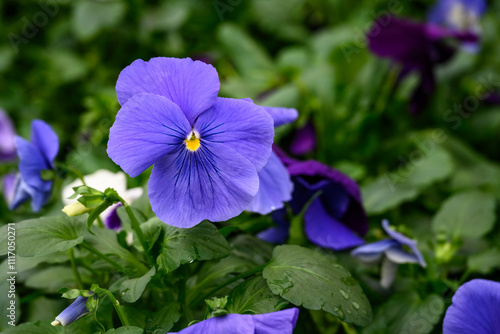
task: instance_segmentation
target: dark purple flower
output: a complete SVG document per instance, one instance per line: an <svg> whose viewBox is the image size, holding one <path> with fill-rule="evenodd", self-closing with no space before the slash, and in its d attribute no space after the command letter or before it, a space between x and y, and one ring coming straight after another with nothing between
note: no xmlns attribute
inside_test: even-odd
<svg viewBox="0 0 500 334"><path fill-rule="evenodd" d="M252 315L248 314L229 314L212 318L199 322L180 331L179 334L242 334L292 334L297 321L299 310L295 308L269 313Z"/></svg>
<svg viewBox="0 0 500 334"><path fill-rule="evenodd" d="M164 223L188 229L205 219L213 221L224 221L238 215L251 204L259 188L258 172L267 164L272 151L272 144L274 133L272 118L263 108L247 101L218 97L220 84L217 72L213 66L189 59L159 58L147 61L137 60L121 72L116 85L118 100L122 106L110 131L107 153L130 177L135 177L154 164L149 183L149 198L154 212Z"/></svg>
<svg viewBox="0 0 500 334"><path fill-rule="evenodd" d="M476 42L479 38L473 33L450 30L431 23L418 23L392 16L389 20L377 19L368 35L368 41L370 50L379 57L388 58L403 65L403 69L400 78L414 71L420 73L420 82L411 99L410 109L413 114L418 113L426 106L436 87L434 72L434 67L451 59L457 50L444 40L450 38L465 42Z"/></svg>
<svg viewBox="0 0 500 334"><path fill-rule="evenodd" d="M60 313L51 324L54 326L60 326L58 325L66 326L70 324L84 316L90 312L86 309L86 304L88 297L78 296L74 302Z"/></svg>
<svg viewBox="0 0 500 334"><path fill-rule="evenodd" d="M284 203L292 199L293 184L285 166L273 151L267 163L262 170L258 172L259 180L259 189L252 203L247 207L246 211L256 212L264 215L284 207ZM270 114L273 119L274 125L276 127L295 121L298 117L297 109L273 107L263 107Z"/></svg>
<svg viewBox="0 0 500 334"><path fill-rule="evenodd" d="M295 135L290 146L290 152L295 155L304 155L310 152L315 149L316 145L316 132L313 123L309 121L305 126L297 130Z"/></svg>
<svg viewBox="0 0 500 334"><path fill-rule="evenodd" d="M452 304L448 309L445 316L443 326L443 334L489 334L500 333L500 319L498 311L500 304L500 283L488 280L480 279L475 279L462 285L457 291L452 299Z"/></svg>
<svg viewBox="0 0 500 334"><path fill-rule="evenodd" d="M15 132L12 122L6 112L0 109L0 161L7 161L15 159L16 155L15 142L14 144Z"/></svg>
<svg viewBox="0 0 500 334"><path fill-rule="evenodd" d="M377 262L384 258L383 261L381 275L381 284L384 288L388 288L393 283L396 273L398 265L404 263L419 263L422 267L426 267L425 261L417 246L417 242L396 231L390 229L388 220L382 220L382 226L386 232L391 238L360 246L353 250L351 254L361 261L367 264L372 264ZM408 252L403 249L404 246L408 247L412 252Z"/></svg>
<svg viewBox="0 0 500 334"><path fill-rule="evenodd" d="M367 217L362 206L360 193L358 185L346 175L334 169L313 160L301 162L290 158L277 148L274 149L287 167L295 186L290 205L294 214L299 214L310 199L317 193L322 192L307 208L304 215L304 221L305 233L310 241L322 247L340 250L358 246L364 242L360 236L366 234L368 227ZM289 223L288 225L285 209L272 214L278 227L259 233L259 237L265 240L274 242L287 240Z"/></svg>
<svg viewBox="0 0 500 334"><path fill-rule="evenodd" d="M32 123L31 142L28 141L18 136L15 137L15 141L19 163L20 177L17 178L14 198L10 205L11 211L23 203L31 198L32 200L31 204L33 211L37 212L49 200L53 181L42 179L42 172L46 170L54 170L54 161L59 149L59 141L57 136L48 124L40 120L34 120Z"/></svg>

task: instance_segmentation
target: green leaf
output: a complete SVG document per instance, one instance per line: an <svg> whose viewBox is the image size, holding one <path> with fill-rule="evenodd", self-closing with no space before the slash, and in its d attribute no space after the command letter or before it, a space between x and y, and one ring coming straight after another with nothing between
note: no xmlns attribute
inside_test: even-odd
<svg viewBox="0 0 500 334"><path fill-rule="evenodd" d="M452 238L460 237L473 238L478 238L486 234L493 228L495 221L495 209L496 203L495 199L492 195L475 191L457 193L446 200L442 205L440 209L434 217L432 223L433 230L437 233L442 233Z"/></svg>
<svg viewBox="0 0 500 334"><path fill-rule="evenodd" d="M159 310L152 315L146 325L146 329L148 333L155 334L163 334L169 331L173 326L179 320L181 316L181 309L179 304L175 302L171 302L164 306Z"/></svg>
<svg viewBox="0 0 500 334"><path fill-rule="evenodd" d="M90 38L97 34L101 29L111 27L117 24L124 16L126 8L125 3L121 2L105 1L107 2L93 1L80 1L75 4L73 15L73 28L78 38L85 40Z"/></svg>
<svg viewBox="0 0 500 334"><path fill-rule="evenodd" d="M314 310L322 309L338 317L343 321L361 326L366 326L371 322L372 314L370 303L359 285L349 272L339 265L333 262L331 258L307 248L294 245L286 245L275 247L271 261L262 272L271 291L295 305Z"/></svg>
<svg viewBox="0 0 500 334"><path fill-rule="evenodd" d="M495 269L500 267L500 252L497 248L493 248L483 252L472 255L468 257L467 262L467 266L468 270L472 272L476 272L485 275L490 274Z"/></svg>
<svg viewBox="0 0 500 334"><path fill-rule="evenodd" d="M379 308L371 325L364 330L363 334L380 334L403 333L418 333L425 334L430 333L441 319L442 314L444 311L444 303L442 298L438 295L432 294L423 299L414 291L397 294L391 297L389 301L384 304Z"/></svg>
<svg viewBox="0 0 500 334"><path fill-rule="evenodd" d="M229 296L229 301L227 305L227 309L229 313L248 314L258 314L274 312L283 309L289 303L282 298L274 294L269 288L265 280L260 275L247 280L232 290Z"/></svg>
<svg viewBox="0 0 500 334"><path fill-rule="evenodd" d="M155 266L153 267L143 276L138 278L132 279L127 280L122 283L120 289L121 295L124 301L129 303L133 303L137 301L141 296L145 289L147 285L156 272Z"/></svg>
<svg viewBox="0 0 500 334"><path fill-rule="evenodd" d="M64 327L55 327L47 323L38 321L33 323L24 323L15 327L11 327L4 331L1 332L4 334L60 334L64 333Z"/></svg>
<svg viewBox="0 0 500 334"><path fill-rule="evenodd" d="M37 289L42 289L46 290L50 292L54 292L58 290L62 287L76 287L75 277L71 268L69 267L58 266L54 266L41 270L35 272L31 275L25 280L25 285L32 288ZM85 275L87 272L80 270L81 277L84 283L90 283L91 279Z"/></svg>
<svg viewBox="0 0 500 334"><path fill-rule="evenodd" d="M400 204L415 199L419 194L419 189L417 186L398 183L391 178L391 174L387 173L380 176L373 181L367 184L362 187L362 196L365 209L369 215L373 215L383 213L398 206Z"/></svg>
<svg viewBox="0 0 500 334"><path fill-rule="evenodd" d="M19 256L31 257L29 256L40 256L59 251L65 251L79 244L83 241L83 235L85 227L84 223L75 218L72 218L65 216L45 217L23 221L15 224L16 244L16 254ZM4 225L0 230L0 255L5 255L8 251L7 247L8 243L8 225Z"/></svg>
<svg viewBox="0 0 500 334"><path fill-rule="evenodd" d="M164 270L168 272L175 270L182 264L188 263L194 260L207 260L221 258L229 255L231 249L226 239L221 235L213 224L207 222L203 222L193 227L188 229L179 228L164 224L166 233L162 253L158 256L157 261L160 270ZM158 217L154 219L159 221Z"/></svg>
<svg viewBox="0 0 500 334"><path fill-rule="evenodd" d="M106 330L106 334L141 334L145 331L143 329L138 327L132 326L125 326L115 329L111 329L107 331Z"/></svg>

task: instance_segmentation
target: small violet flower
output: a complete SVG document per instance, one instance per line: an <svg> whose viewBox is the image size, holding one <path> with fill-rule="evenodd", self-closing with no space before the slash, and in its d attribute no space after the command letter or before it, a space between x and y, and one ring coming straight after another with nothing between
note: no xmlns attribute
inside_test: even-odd
<svg viewBox="0 0 500 334"><path fill-rule="evenodd" d="M479 21L486 11L487 7L486 0L439 0L429 13L429 22L444 26L450 29L465 32L471 32L479 35L481 31ZM479 47L477 42L465 42L463 46L464 51L477 52Z"/></svg>
<svg viewBox="0 0 500 334"><path fill-rule="evenodd" d="M436 84L434 69L436 65L446 62L452 58L456 51L454 47L446 43L445 39L450 38L463 42L477 42L478 36L472 32L463 32L444 28L432 23L418 23L392 16L386 21L380 18L376 20L368 35L368 42L370 50L379 57L388 58L403 65L400 79L412 72L417 72L420 77L420 81L410 101L410 111L415 115L425 108L435 90Z"/></svg>
<svg viewBox="0 0 500 334"><path fill-rule="evenodd" d="M310 120L308 123L301 128L297 130L295 135L290 146L290 152L294 155L304 155L314 150L316 146L316 132L313 124Z"/></svg>
<svg viewBox="0 0 500 334"><path fill-rule="evenodd" d="M299 310L295 308L269 313L252 315L248 314L229 314L212 318L199 322L180 331L178 334L197 334L201 333L208 334L218 334L222 333L227 334L292 334L297 321Z"/></svg>
<svg viewBox="0 0 500 334"><path fill-rule="evenodd" d="M2 178L2 182L3 194L5 200L8 206L10 207L12 202L13 202L15 194L15 189L17 174L13 173L9 173Z"/></svg>
<svg viewBox="0 0 500 334"><path fill-rule="evenodd" d="M142 188L137 188L127 189L127 182L126 175L122 172L115 173L102 169L88 175L84 176L84 180L87 186L104 191L106 188L113 188L126 202L130 204L144 193ZM121 222L119 216L118 218L117 210L121 205L121 203L117 203L106 209L100 216L105 226L110 229L121 230ZM62 195L62 200L65 205L70 205L74 203L80 203L75 199L68 199L74 192L73 188L81 185L81 180L76 180L63 188Z"/></svg>
<svg viewBox="0 0 500 334"><path fill-rule="evenodd" d="M290 206L294 214L299 214L312 196L320 192L319 196L307 207L304 216L304 223L305 233L309 240L319 246L336 250L341 250L357 246L365 242L360 236L366 234L368 227L368 221L362 206L360 193L358 185L346 175L334 169L313 160L301 162L286 156L279 148L275 147L275 151L287 167L295 186ZM285 209L273 212L272 217L278 226L264 231L259 234L260 239L276 243L284 243L289 236L289 222Z"/></svg>
<svg viewBox="0 0 500 334"><path fill-rule="evenodd" d="M15 137L15 142L18 158L19 156L19 174L15 183L15 190L13 198L10 204L10 209L13 210L23 203L30 199L32 200L31 204L33 211L37 212L46 204L50 197L53 180L44 180L41 173L46 170L53 170L55 157L57 156L59 148L59 140L57 136L48 124L40 120L34 120L32 123L31 142L28 141L18 136Z"/></svg>
<svg viewBox="0 0 500 334"><path fill-rule="evenodd" d="M267 163L262 170L258 172L259 180L259 189L251 204L246 209L247 211L256 212L264 215L276 210L284 207L284 203L290 201L292 197L293 185L291 178L285 166L273 151ZM298 114L297 110L289 108L267 107L262 107L269 113L273 119L275 128L294 121L298 118Z"/></svg>
<svg viewBox="0 0 500 334"><path fill-rule="evenodd" d="M16 156L16 150L14 140L15 136L15 132L14 127L11 120L7 114L4 110L0 109L0 161L7 161L14 160Z"/></svg>
<svg viewBox="0 0 500 334"><path fill-rule="evenodd" d="M74 302L60 313L51 324L53 326L67 326L77 320L89 313L86 307L86 303L89 297L78 296Z"/></svg>
<svg viewBox="0 0 500 334"><path fill-rule="evenodd" d="M352 256L367 264L372 264L377 262L383 258L381 273L381 286L388 289L393 283L396 273L398 265L404 263L419 263L422 267L426 267L425 261L417 246L417 242L407 237L402 234L391 229L387 220L383 220L382 225L385 231L390 237L390 239L385 239L358 247L351 252ZM407 246L411 251L410 253L403 249L403 246Z"/></svg>
<svg viewBox="0 0 500 334"><path fill-rule="evenodd" d="M248 101L217 97L220 85L217 72L211 65L189 59L153 58L147 62L140 60L135 61L121 72L116 85L118 100L122 106L111 129L107 152L112 160L119 165L130 177L135 177L154 164L149 183L149 198L154 212L164 223L188 229L205 219L213 221L225 221L239 214L251 204L259 188L259 178L257 174L267 163L271 154L274 131L272 118L263 108Z"/></svg>
<svg viewBox="0 0 500 334"><path fill-rule="evenodd" d="M452 299L452 304L448 309L444 318L443 329L443 334L467 334L471 333L478 334L487 334L500 333L500 318L498 315L498 311L500 303L500 283L488 280L480 279L474 279L462 285L456 292Z"/></svg>

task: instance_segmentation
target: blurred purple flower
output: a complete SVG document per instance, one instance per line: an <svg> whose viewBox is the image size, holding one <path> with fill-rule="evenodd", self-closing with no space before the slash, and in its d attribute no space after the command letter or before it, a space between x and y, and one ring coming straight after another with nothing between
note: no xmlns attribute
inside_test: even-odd
<svg viewBox="0 0 500 334"><path fill-rule="evenodd" d="M443 326L443 334L487 334L500 333L500 318L498 315L498 311L500 303L500 283L488 280L480 279L475 279L462 285L456 292L452 299L452 304L448 309L445 316Z"/></svg>
<svg viewBox="0 0 500 334"><path fill-rule="evenodd" d="M471 32L479 35L481 31L479 24L479 20L485 13L487 8L487 4L485 0L440 0L437 3L429 13L429 22L431 22L455 30L465 32ZM463 42L463 50L471 52L477 52L479 48L477 41L472 42Z"/></svg>
<svg viewBox="0 0 500 334"><path fill-rule="evenodd" d="M15 136L15 142L19 163L20 176L16 180L14 197L10 205L10 210L14 209L31 198L32 200L31 204L33 211L38 212L44 204L46 204L50 197L53 181L42 179L42 172L45 170L53 170L55 157L57 156L59 148L59 139L50 126L46 123L40 120L35 120L32 122L31 143L19 136Z"/></svg>
<svg viewBox="0 0 500 334"><path fill-rule="evenodd" d="M422 267L426 267L425 261L417 246L417 242L407 237L402 234L391 229L387 220L382 220L382 226L386 232L391 238L360 246L353 250L351 254L362 262L368 264L373 264L383 259L381 274L381 286L387 288L391 286L394 280L398 265L404 263L419 263ZM403 249L404 246L408 247L412 252L408 252Z"/></svg>
<svg viewBox="0 0 500 334"><path fill-rule="evenodd" d="M415 115L425 108L434 92L436 85L434 71L434 67L451 59L457 50L445 42L446 37L465 42L475 42L479 39L476 34L469 32L464 32L447 29L431 23L418 23L392 16L388 21L377 19L368 35L368 41L370 50L379 57L388 58L403 65L403 69L399 79L401 79L411 72L417 71L420 76L420 82L410 101L410 111Z"/></svg>
<svg viewBox="0 0 500 334"><path fill-rule="evenodd" d="M299 214L307 203L318 191L322 192L309 206L304 213L304 226L306 235L311 242L322 247L338 250L354 247L364 243L360 236L366 234L368 227L367 217L362 206L360 193L358 185L349 177L338 171L313 160L301 162L290 158L279 149L275 148L277 154L287 167L295 186L290 206L294 214ZM289 223L285 209L273 213L272 217L278 226L259 233L259 237L270 242L283 243L289 236Z"/></svg>
<svg viewBox="0 0 500 334"><path fill-rule="evenodd" d="M297 130L295 135L290 146L290 152L295 155L304 155L310 152L315 149L316 145L316 132L313 124L310 120L305 126Z"/></svg>
<svg viewBox="0 0 500 334"><path fill-rule="evenodd" d="M271 154L274 132L272 119L263 108L247 101L218 97L220 82L215 68L200 61L159 57L148 61L136 60L121 72L116 85L118 100L122 106L111 129L107 152L110 158L133 178L154 164L149 183L149 198L154 212L164 223L188 229L205 219L213 221L224 221L238 215L251 204L259 188L258 172L266 165Z"/></svg>
<svg viewBox="0 0 500 334"><path fill-rule="evenodd" d="M74 302L60 313L51 324L53 326L57 326L61 325L63 326L67 326L77 320L89 313L86 307L86 303L89 297L78 296Z"/></svg>
<svg viewBox="0 0 500 334"><path fill-rule="evenodd" d="M15 135L15 130L11 120L7 114L4 110L0 109L0 162L5 161L14 160L16 156L16 150L14 141Z"/></svg>
<svg viewBox="0 0 500 334"><path fill-rule="evenodd" d="M3 177L3 194L6 201L9 207L13 201L15 196L15 188L18 176L17 174L13 173L9 173Z"/></svg>
<svg viewBox="0 0 500 334"><path fill-rule="evenodd" d="M275 153L273 151L267 163L262 170L258 172L259 180L259 189L253 201L246 210L264 215L284 207L284 203L292 199L293 184L291 178L286 168ZM273 119L275 128L276 127L295 121L298 117L297 109L273 107L263 107L270 114Z"/></svg>
<svg viewBox="0 0 500 334"><path fill-rule="evenodd" d="M180 331L179 334L200 334L198 333L208 334L292 334L297 321L299 310L295 308L269 313L252 315L248 314L229 314L212 318L199 322Z"/></svg>

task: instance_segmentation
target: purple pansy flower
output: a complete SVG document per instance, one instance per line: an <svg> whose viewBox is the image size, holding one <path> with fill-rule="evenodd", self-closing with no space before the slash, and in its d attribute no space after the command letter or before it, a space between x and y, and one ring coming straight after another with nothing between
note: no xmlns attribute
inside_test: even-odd
<svg viewBox="0 0 500 334"><path fill-rule="evenodd" d="M60 313L51 324L54 326L60 326L58 325L66 326L70 324L84 316L89 313L86 307L86 303L89 297L78 296L74 302Z"/></svg>
<svg viewBox="0 0 500 334"><path fill-rule="evenodd" d="M368 227L367 218L362 206L360 193L358 185L346 175L334 169L313 160L301 162L290 158L283 153L279 148L275 148L276 152L287 167L295 186L290 205L294 214L299 214L310 199L317 193L322 192L307 208L304 215L304 221L305 233L310 241L322 247L340 250L360 245L365 242L360 236L366 234ZM285 210L279 210L271 216L278 226L259 233L259 237L267 241L281 243L289 237L289 224L287 215Z"/></svg>
<svg viewBox="0 0 500 334"><path fill-rule="evenodd" d="M480 279L475 279L462 285L457 291L452 299L452 304L448 309L444 318L443 329L443 334L467 334L471 333L478 334L489 334L500 333L500 318L498 315L498 311L500 303L500 283L488 280Z"/></svg>
<svg viewBox="0 0 500 334"><path fill-rule="evenodd" d="M154 165L149 182L149 197L154 212L164 223L188 229L205 219L213 221L224 221L237 215L247 208L253 200L259 188L258 172L266 165L270 157L274 132L272 118L263 108L247 101L217 97L220 85L217 72L213 66L189 59L153 58L147 62L140 60L135 61L121 72L116 85L118 100L122 106L111 129L107 150L110 158L132 177L136 177L150 166Z"/></svg>
<svg viewBox="0 0 500 334"><path fill-rule="evenodd" d="M459 31L465 31L480 34L479 18L486 12L487 6L486 0L440 0L437 3L429 13L429 22L444 26L451 29ZM464 42L463 46L465 51L477 52L479 47L477 42Z"/></svg>
<svg viewBox="0 0 500 334"><path fill-rule="evenodd" d="M398 265L404 263L419 263L422 267L426 267L425 261L417 246L417 242L409 238L402 234L391 229L387 220L382 220L382 226L386 232L391 238L360 246L353 250L351 254L361 261L367 264L373 264L383 259L381 274L381 286L387 288L391 286L395 277ZM403 245L407 247L412 251L410 253L403 249Z"/></svg>
<svg viewBox="0 0 500 334"><path fill-rule="evenodd" d="M296 133L290 145L290 152L294 155L304 155L314 150L316 146L316 132L313 124L310 120L306 125L296 131Z"/></svg>
<svg viewBox="0 0 500 334"><path fill-rule="evenodd" d="M457 50L445 42L445 38L453 38L463 42L475 42L479 39L474 33L457 31L440 27L431 23L418 23L392 16L388 23L378 18L368 35L368 41L370 50L379 57L388 58L403 65L403 69L399 79L414 71L418 72L420 76L420 82L411 99L410 109L413 114L420 112L427 104L435 89L435 82L434 67L451 59Z"/></svg>
<svg viewBox="0 0 500 334"><path fill-rule="evenodd" d="M15 143L14 142L15 135L15 131L11 120L7 114L4 110L0 109L0 161L7 161L15 159L16 155Z"/></svg>
<svg viewBox="0 0 500 334"><path fill-rule="evenodd" d="M5 175L2 180L3 188L3 194L8 206L10 206L14 199L15 195L15 190L16 180L18 176L14 173L10 173L6 175Z"/></svg>
<svg viewBox="0 0 500 334"><path fill-rule="evenodd" d="M262 170L258 172L259 180L259 189L251 204L246 210L259 213L264 215L284 207L284 203L292 199L293 184L285 166L273 151L267 163ZM273 119L275 128L294 121L298 118L298 113L296 109L289 108L269 107L263 107L270 114Z"/></svg>
<svg viewBox="0 0 500 334"><path fill-rule="evenodd" d="M297 308L294 308L270 313L253 315L247 314L229 314L212 318L199 322L180 331L179 334L197 334L201 333L208 334L217 334L221 333L228 334L291 334L296 324L299 311Z"/></svg>
<svg viewBox="0 0 500 334"><path fill-rule="evenodd" d="M37 212L49 200L53 181L42 179L42 170L54 170L54 161L59 149L59 141L57 136L48 124L40 120L35 120L32 122L31 143L20 136L15 136L15 143L19 160L19 176L16 181L14 198L10 204L11 211L31 198L32 200L31 204L33 211Z"/></svg>

